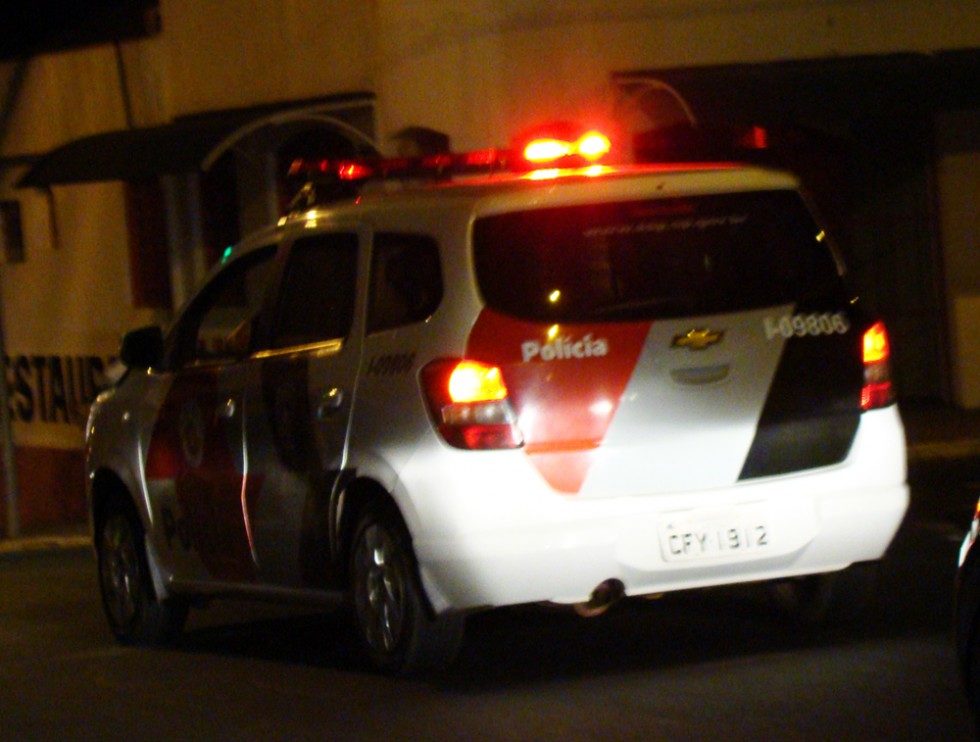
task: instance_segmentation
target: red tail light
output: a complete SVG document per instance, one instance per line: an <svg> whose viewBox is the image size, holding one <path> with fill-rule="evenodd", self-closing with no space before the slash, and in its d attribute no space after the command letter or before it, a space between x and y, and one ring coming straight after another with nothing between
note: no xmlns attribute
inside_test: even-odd
<svg viewBox="0 0 980 742"><path fill-rule="evenodd" d="M890 367L890 343L884 323L877 322L864 332L863 342L864 383L861 394L861 410L868 410L886 406L894 402L894 395Z"/></svg>
<svg viewBox="0 0 980 742"><path fill-rule="evenodd" d="M441 436L451 445L458 448L479 450L517 448L523 445L523 439L508 400L508 395L501 371L498 367L467 360L447 359L433 362L423 368L421 375L423 390L432 417Z"/></svg>

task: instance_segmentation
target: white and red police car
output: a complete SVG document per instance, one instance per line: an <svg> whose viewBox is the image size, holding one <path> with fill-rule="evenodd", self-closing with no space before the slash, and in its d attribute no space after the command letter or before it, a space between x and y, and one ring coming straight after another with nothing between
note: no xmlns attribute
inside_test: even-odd
<svg viewBox="0 0 980 742"><path fill-rule="evenodd" d="M582 137L529 142L522 157L496 151L395 161L297 163L299 169L333 173L341 183L375 182L353 198L293 214L233 249L167 331L147 327L126 335L121 352L129 372L93 406L87 432L89 492L102 595L111 628L122 642L155 642L175 636L196 599L225 595L305 601L349 596L365 649L380 669L407 673L452 659L467 611L539 601L576 605L595 614L616 598L765 580L809 610L826 604L832 573L882 557L907 510L904 435L893 397L886 330L847 290L839 256L804 204L796 179L779 171L729 164L607 166L596 163L609 141L591 131ZM375 175L400 169L416 177L395 187Z"/></svg>

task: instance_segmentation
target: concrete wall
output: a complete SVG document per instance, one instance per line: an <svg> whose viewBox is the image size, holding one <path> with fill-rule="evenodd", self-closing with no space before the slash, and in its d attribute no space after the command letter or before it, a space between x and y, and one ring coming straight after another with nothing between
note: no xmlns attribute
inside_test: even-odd
<svg viewBox="0 0 980 742"><path fill-rule="evenodd" d="M0 170L0 199L14 199L20 206L26 260L15 264L4 260L0 272L0 295L20 494L19 520L25 528L84 517L82 465L83 427L90 398L105 384L109 359L117 353L120 335L131 327L162 319L158 313L133 308L130 293L128 240L122 183L111 183L58 187L47 193L13 188L25 168ZM0 154L5 156L41 153L74 139L127 126L122 84L114 48L103 46L31 58L0 139ZM134 125L147 125L164 121L159 40L126 44L123 50ZM5 79L13 78L14 65L3 66Z"/></svg>
<svg viewBox="0 0 980 742"><path fill-rule="evenodd" d="M168 109L171 116L258 103L290 100L373 88L373 55L376 3L371 0L252 0L161 0L162 31L166 54L164 68L167 81Z"/></svg>
<svg viewBox="0 0 980 742"><path fill-rule="evenodd" d="M381 131L390 133L409 123L429 124L450 133L462 149L497 144L502 134L536 120L591 110L602 97L610 71L944 49L980 46L980 4L972 0L661 0L657 3L642 0L549 2L545 0L491 0L407 2L379 0L376 87L380 100Z"/></svg>
<svg viewBox="0 0 980 742"><path fill-rule="evenodd" d="M81 423L85 415L72 388L90 387L88 374L102 375L99 368L92 369L92 359L99 358L101 367L117 350L120 336L126 329L158 318L153 313L134 309L130 295L128 242L122 184L114 183L56 187L49 193L13 188L24 168L0 171L0 198L19 201L25 250L25 262L3 264L0 274L6 352L11 361L7 379L14 385L15 439L19 445L76 448L81 444ZM80 137L126 126L125 108L114 48L104 46L33 58L29 61L20 95L15 99L1 148L4 155L40 153ZM159 88L142 80L157 64L153 42L138 42L123 51L130 67L133 110L142 119L161 116Z"/></svg>
<svg viewBox="0 0 980 742"><path fill-rule="evenodd" d="M114 47L108 45L33 57L0 139L0 156L42 153L70 140L103 131L164 123L183 114L362 90L376 92L380 139L407 125L427 125L449 133L458 149L504 144L511 133L532 123L557 117L602 119L613 109L609 75L617 71L744 62L980 47L980 3L972 0L496 0L161 0L162 32L158 37L121 44L122 76ZM156 319L153 313L134 309L129 294L127 236L121 183L53 188L52 198L11 187L23 170L0 171L0 198L19 200L23 216L27 262L2 265L0 284L8 354L21 360L10 373L15 399L24 408L24 385L40 384L48 399L79 373L71 359L108 357L125 329ZM940 185L951 308L959 339L958 398L965 404L975 404L977 353L971 329L977 322L976 234L977 152L950 152L941 164ZM77 415L55 411L53 420L18 421L15 434L21 448L79 450L81 431ZM0 100L13 76L14 64L0 65ZM123 91L129 94L130 114L128 122Z"/></svg>
<svg viewBox="0 0 980 742"><path fill-rule="evenodd" d="M980 112L961 112L944 115L938 123L938 143L942 152L937 169L938 200L940 207L940 230L946 270L946 284L952 348L954 394L959 405L971 408L980 408L980 208Z"/></svg>

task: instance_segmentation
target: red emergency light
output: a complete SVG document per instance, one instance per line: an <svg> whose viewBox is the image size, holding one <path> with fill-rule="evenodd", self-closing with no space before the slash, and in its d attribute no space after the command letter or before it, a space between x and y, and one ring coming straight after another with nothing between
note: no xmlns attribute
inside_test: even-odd
<svg viewBox="0 0 980 742"><path fill-rule="evenodd" d="M591 164L596 162L609 153L611 146L610 140L600 132L590 130L574 141L547 137L533 139L525 145L522 152L523 160L532 165L545 165L553 166L558 162L568 158L577 157Z"/></svg>
<svg viewBox="0 0 980 742"><path fill-rule="evenodd" d="M325 159L309 160L300 158L293 161L288 172L290 176L303 176L313 179L325 177L351 183L358 183L373 179L396 178L409 179L413 178L426 179L447 178L456 175L493 172L505 169L506 163L505 153L500 150L489 149L459 154L445 153L420 157L401 157L389 158L373 157L337 160Z"/></svg>
<svg viewBox="0 0 980 742"><path fill-rule="evenodd" d="M290 176L301 176L311 180L325 178L358 185L368 180L392 178L437 180L460 176L508 171L525 172L543 169L587 167L598 163L609 154L612 148L610 138L595 129L587 130L567 124L561 124L537 129L515 140L511 149L490 148L462 153L439 153L419 157L320 159L310 160L301 158L293 161L288 172Z"/></svg>
<svg viewBox="0 0 980 742"><path fill-rule="evenodd" d="M612 146L610 138L602 132L569 122L553 122L526 130L512 141L511 152L518 155L512 158L511 167L515 169L562 168L584 167L598 163L609 156Z"/></svg>

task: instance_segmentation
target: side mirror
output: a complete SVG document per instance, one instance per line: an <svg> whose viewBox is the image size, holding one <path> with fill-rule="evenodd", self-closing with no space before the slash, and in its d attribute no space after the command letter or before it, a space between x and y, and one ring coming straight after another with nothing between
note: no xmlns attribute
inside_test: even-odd
<svg viewBox="0 0 980 742"><path fill-rule="evenodd" d="M164 343L162 329L156 325L142 327L128 332L123 337L119 356L121 361L129 368L142 369L161 366L164 356Z"/></svg>

